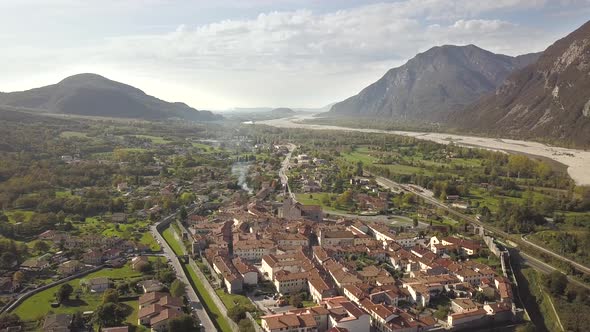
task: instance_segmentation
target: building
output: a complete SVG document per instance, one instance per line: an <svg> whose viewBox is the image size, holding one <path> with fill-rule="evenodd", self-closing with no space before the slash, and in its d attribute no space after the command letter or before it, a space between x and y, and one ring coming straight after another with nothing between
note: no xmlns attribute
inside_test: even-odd
<svg viewBox="0 0 590 332"><path fill-rule="evenodd" d="M108 289L110 285L110 281L109 278L105 277L97 277L99 278L95 278L88 280L88 286L90 291L96 293L101 293Z"/></svg>
<svg viewBox="0 0 590 332"><path fill-rule="evenodd" d="M274 284L277 290L281 294L287 294L296 293L307 289L307 282L309 274L308 272L299 272L279 271L275 273L274 280Z"/></svg>
<svg viewBox="0 0 590 332"><path fill-rule="evenodd" d="M74 274L82 270L84 266L80 261L76 260L69 260L59 265L57 270L60 275L66 276Z"/></svg>
<svg viewBox="0 0 590 332"><path fill-rule="evenodd" d="M264 332L318 332L316 321L311 313L298 314L287 312L279 314L263 316L261 318L261 326Z"/></svg>
<svg viewBox="0 0 590 332"><path fill-rule="evenodd" d="M352 231L328 231L320 230L319 238L319 242L320 246L353 246L355 237Z"/></svg>
<svg viewBox="0 0 590 332"><path fill-rule="evenodd" d="M304 205L300 203L295 201L291 197L284 200L282 208L278 216L288 220L292 220L303 219L319 222L323 220L323 212L321 206L317 205Z"/></svg>
<svg viewBox="0 0 590 332"><path fill-rule="evenodd" d="M232 262L234 266L238 272L242 277L244 285L258 285L258 271L253 265L249 264L240 258L233 258Z"/></svg>
<svg viewBox="0 0 590 332"><path fill-rule="evenodd" d="M227 258L220 256L215 256L213 259L213 268L222 278L227 291L230 294L234 294L242 292L243 288L243 278L236 269L231 261Z"/></svg>
<svg viewBox="0 0 590 332"><path fill-rule="evenodd" d="M43 321L42 331L47 332L67 332L71 331L70 327L72 322L72 315L68 314L48 314L45 318L44 323Z"/></svg>
<svg viewBox="0 0 590 332"><path fill-rule="evenodd" d="M138 325L151 326L153 331L166 331L167 327L167 323L169 319L180 316L182 314L183 300L180 298L173 297L166 293L153 292L142 295L139 299Z"/></svg>

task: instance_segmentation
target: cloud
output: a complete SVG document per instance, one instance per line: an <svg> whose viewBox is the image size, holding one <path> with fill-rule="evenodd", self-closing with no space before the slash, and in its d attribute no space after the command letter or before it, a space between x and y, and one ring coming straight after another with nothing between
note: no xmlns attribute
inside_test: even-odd
<svg viewBox="0 0 590 332"><path fill-rule="evenodd" d="M264 105L309 106L326 104L348 96L379 77L389 68L400 65L417 53L441 44L474 44L494 52L516 55L544 49L555 38L543 29L530 27L502 17L506 13L509 18L520 12L539 14L543 8L561 6L550 0L506 0L484 1L460 0L404 0L394 2L370 4L328 12L318 12L307 9L263 12L248 19L227 19L205 24L194 24L190 22L177 22L176 26L155 34L124 34L65 49L6 48L3 58L18 63L34 64L41 58L55 59L44 64L51 69L62 66L71 70L82 68L99 68L135 84L149 86L152 93L171 99L186 101L197 107L258 106ZM245 3L237 0L221 0L222 6L230 6L239 2L246 6L271 5L272 1L266 0ZM140 1L118 1L117 8L134 8ZM84 2L84 11L92 10L91 3ZM150 0L159 5L167 5L165 0ZM43 72L43 64L36 64L36 70ZM72 0L60 0L63 5Z"/></svg>

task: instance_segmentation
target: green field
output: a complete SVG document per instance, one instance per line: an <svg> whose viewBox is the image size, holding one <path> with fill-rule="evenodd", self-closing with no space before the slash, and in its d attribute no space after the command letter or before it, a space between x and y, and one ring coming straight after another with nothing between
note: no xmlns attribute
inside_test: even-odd
<svg viewBox="0 0 590 332"><path fill-rule="evenodd" d="M67 283L74 287L74 292L69 301L57 308L52 308L51 303L55 302L55 294L61 285L55 286L34 295L26 300L13 311L23 320L28 321L37 320L45 316L48 312L61 313L71 313L88 311L92 311L101 303L101 294L93 294L83 291L80 285L80 281L84 279L86 280L98 277L108 277L112 280L132 278L137 278L142 276L137 272L132 270L128 264L123 267L118 269L106 268L83 277L83 278L73 280ZM135 303L132 307L136 316L137 314L137 301L130 301ZM76 294L80 294L77 300Z"/></svg>
<svg viewBox="0 0 590 332"><path fill-rule="evenodd" d="M172 141L159 136L141 135L133 135L136 137L140 138L147 139L151 140L152 143L157 144L167 144L172 142Z"/></svg>
<svg viewBox="0 0 590 332"><path fill-rule="evenodd" d="M175 231L169 227L165 229L165 230L162 234L167 243L168 243L177 256L178 255L184 255L184 253L182 245L175 237L173 232Z"/></svg>
<svg viewBox="0 0 590 332"><path fill-rule="evenodd" d="M253 304L250 300L250 299L245 296L237 294L228 294L222 289L217 289L216 292L224 304L226 308L230 309L231 308L237 305L241 305L246 306L253 305Z"/></svg>

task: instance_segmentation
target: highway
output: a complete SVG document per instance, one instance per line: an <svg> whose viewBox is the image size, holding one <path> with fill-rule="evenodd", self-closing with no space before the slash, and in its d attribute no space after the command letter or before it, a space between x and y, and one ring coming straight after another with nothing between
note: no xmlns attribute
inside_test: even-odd
<svg viewBox="0 0 590 332"><path fill-rule="evenodd" d="M186 285L186 294L190 301L192 310L196 313L202 325L202 329L205 331L216 331L216 328L207 313L199 299L194 289L191 285L178 258L172 249L159 232L158 233L157 226L161 223L166 222L176 216L176 213L165 218L156 224L150 227L151 233L161 246L163 252L176 272L177 278Z"/></svg>
<svg viewBox="0 0 590 332"><path fill-rule="evenodd" d="M401 189L409 191L422 198L428 203L444 209L454 216L471 223L482 227L487 231L495 234L500 237L507 239L520 245L527 245L541 251L565 262L567 262L581 271L590 274L590 268L576 262L535 244L523 238L519 238L500 229L481 222L475 218L457 211L440 202L430 194L426 194L407 185L400 184L383 177L375 176L377 183L383 187L396 190ZM549 273L557 269L546 263L519 250L522 258L528 265L544 273ZM590 290L590 286L575 279L568 277L571 282ZM374 175L368 172L364 172L370 175Z"/></svg>

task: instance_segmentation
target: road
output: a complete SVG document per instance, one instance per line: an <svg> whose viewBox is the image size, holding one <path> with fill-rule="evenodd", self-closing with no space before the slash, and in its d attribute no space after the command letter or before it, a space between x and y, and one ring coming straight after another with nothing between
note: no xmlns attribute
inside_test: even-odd
<svg viewBox="0 0 590 332"><path fill-rule="evenodd" d="M528 244L530 246L534 247L534 248L543 252L550 255L557 255L551 251L530 241L526 239L526 235L522 235L522 240ZM590 274L590 268L589 268L574 261L565 257L558 255L560 258L561 259L567 262L584 272Z"/></svg>
<svg viewBox="0 0 590 332"><path fill-rule="evenodd" d="M197 315L203 327L204 331L216 331L215 326L211 320L199 299L194 289L191 285L178 258L172 249L162 236L157 229L157 225L161 223L166 222L170 219L175 217L175 213L165 218L156 224L150 227L151 232L155 239L160 243L163 252L176 272L177 278L185 284L187 290L186 294L190 301L192 309Z"/></svg>
<svg viewBox="0 0 590 332"><path fill-rule="evenodd" d="M284 160L281 164L281 169L280 167L279 174L280 180L283 186L283 187L287 189L289 194L294 201L296 196L292 193L290 188L288 184L288 178L286 174L289 166L290 165L290 161L292 154L296 147L294 144L290 143L287 146L289 151Z"/></svg>
<svg viewBox="0 0 590 332"><path fill-rule="evenodd" d="M498 235L520 245L529 245L543 252L563 261L571 264L580 270L590 274L590 269L587 267L542 247L530 242L524 238L521 239L500 229L481 222L475 218L452 209L445 205L429 194L425 194L409 186L397 183L383 177L375 176L377 183L382 186L387 188L396 190L400 188L413 193L422 198L428 203L434 205L447 211L451 214L463 220L482 227L487 231ZM557 269L525 253L520 250L522 259L526 261L528 265L544 273L548 273ZM590 289L590 286L570 277L567 278L572 282L586 288Z"/></svg>

